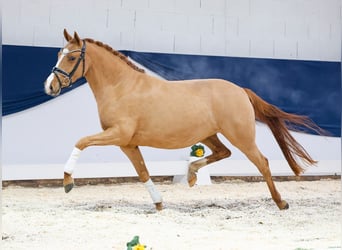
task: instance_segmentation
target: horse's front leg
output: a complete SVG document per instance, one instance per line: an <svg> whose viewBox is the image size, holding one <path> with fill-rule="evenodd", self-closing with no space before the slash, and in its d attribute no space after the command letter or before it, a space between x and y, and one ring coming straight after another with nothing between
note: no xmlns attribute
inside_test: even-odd
<svg viewBox="0 0 342 250"><path fill-rule="evenodd" d="M150 177L149 173L146 167L144 160L138 147L139 146L124 146L126 147L121 147L121 149L127 156L130 160L134 166L141 182L143 182L151 197L155 205L157 210L162 210L162 199L160 194L156 188Z"/></svg>
<svg viewBox="0 0 342 250"><path fill-rule="evenodd" d="M130 137L129 131L126 131L118 127L114 127L104 130L103 132L90 136L85 137L79 140L76 144L64 168L64 176L63 185L66 193L70 192L74 186L74 181L72 177L73 172L77 161L80 155L81 151L87 147L92 146L117 145L126 144Z"/></svg>

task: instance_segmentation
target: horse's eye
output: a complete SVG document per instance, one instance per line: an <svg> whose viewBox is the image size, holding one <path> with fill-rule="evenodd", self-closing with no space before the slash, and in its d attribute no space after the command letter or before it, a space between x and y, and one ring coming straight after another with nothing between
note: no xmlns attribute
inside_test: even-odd
<svg viewBox="0 0 342 250"><path fill-rule="evenodd" d="M73 61L77 58L74 56L69 56L68 59L69 61Z"/></svg>

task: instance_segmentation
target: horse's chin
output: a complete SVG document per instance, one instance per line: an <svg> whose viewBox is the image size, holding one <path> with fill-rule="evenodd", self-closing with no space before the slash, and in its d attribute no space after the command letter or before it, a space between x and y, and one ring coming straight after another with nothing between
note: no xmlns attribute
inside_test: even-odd
<svg viewBox="0 0 342 250"><path fill-rule="evenodd" d="M46 91L45 93L50 96L54 97L58 96L61 92L61 89L60 89L56 91Z"/></svg>

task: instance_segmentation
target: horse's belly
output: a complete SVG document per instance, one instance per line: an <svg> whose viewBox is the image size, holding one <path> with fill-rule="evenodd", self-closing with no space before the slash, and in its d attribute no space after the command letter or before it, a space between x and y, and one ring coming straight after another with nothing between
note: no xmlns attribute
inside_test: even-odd
<svg viewBox="0 0 342 250"><path fill-rule="evenodd" d="M178 134L172 135L158 134L160 135L150 135L152 136L139 134L135 135L130 144L134 145L143 146L147 146L157 148L170 149L174 149L187 147L197 143L206 138L210 136L210 134L201 134L197 133L199 134L182 135Z"/></svg>
<svg viewBox="0 0 342 250"><path fill-rule="evenodd" d="M136 131L136 132L132 139L132 144L144 146L149 146L159 148L168 148L170 149L187 147L196 143L218 132L214 122L209 120L207 115L206 118L190 119L189 118L181 119L183 117L178 117L177 119L169 120L160 120L153 123L153 122L148 125L142 126L142 128Z"/></svg>

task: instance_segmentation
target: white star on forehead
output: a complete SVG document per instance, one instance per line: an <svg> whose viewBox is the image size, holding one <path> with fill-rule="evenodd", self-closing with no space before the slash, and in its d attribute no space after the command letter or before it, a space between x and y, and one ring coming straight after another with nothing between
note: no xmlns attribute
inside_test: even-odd
<svg viewBox="0 0 342 250"><path fill-rule="evenodd" d="M76 52L82 52L81 49L77 49L73 50L70 51L69 49L65 48L63 48L61 53L63 54L61 55L65 55Z"/></svg>
<svg viewBox="0 0 342 250"><path fill-rule="evenodd" d="M69 49L65 48L62 50L62 54L66 55L67 54L70 52Z"/></svg>

